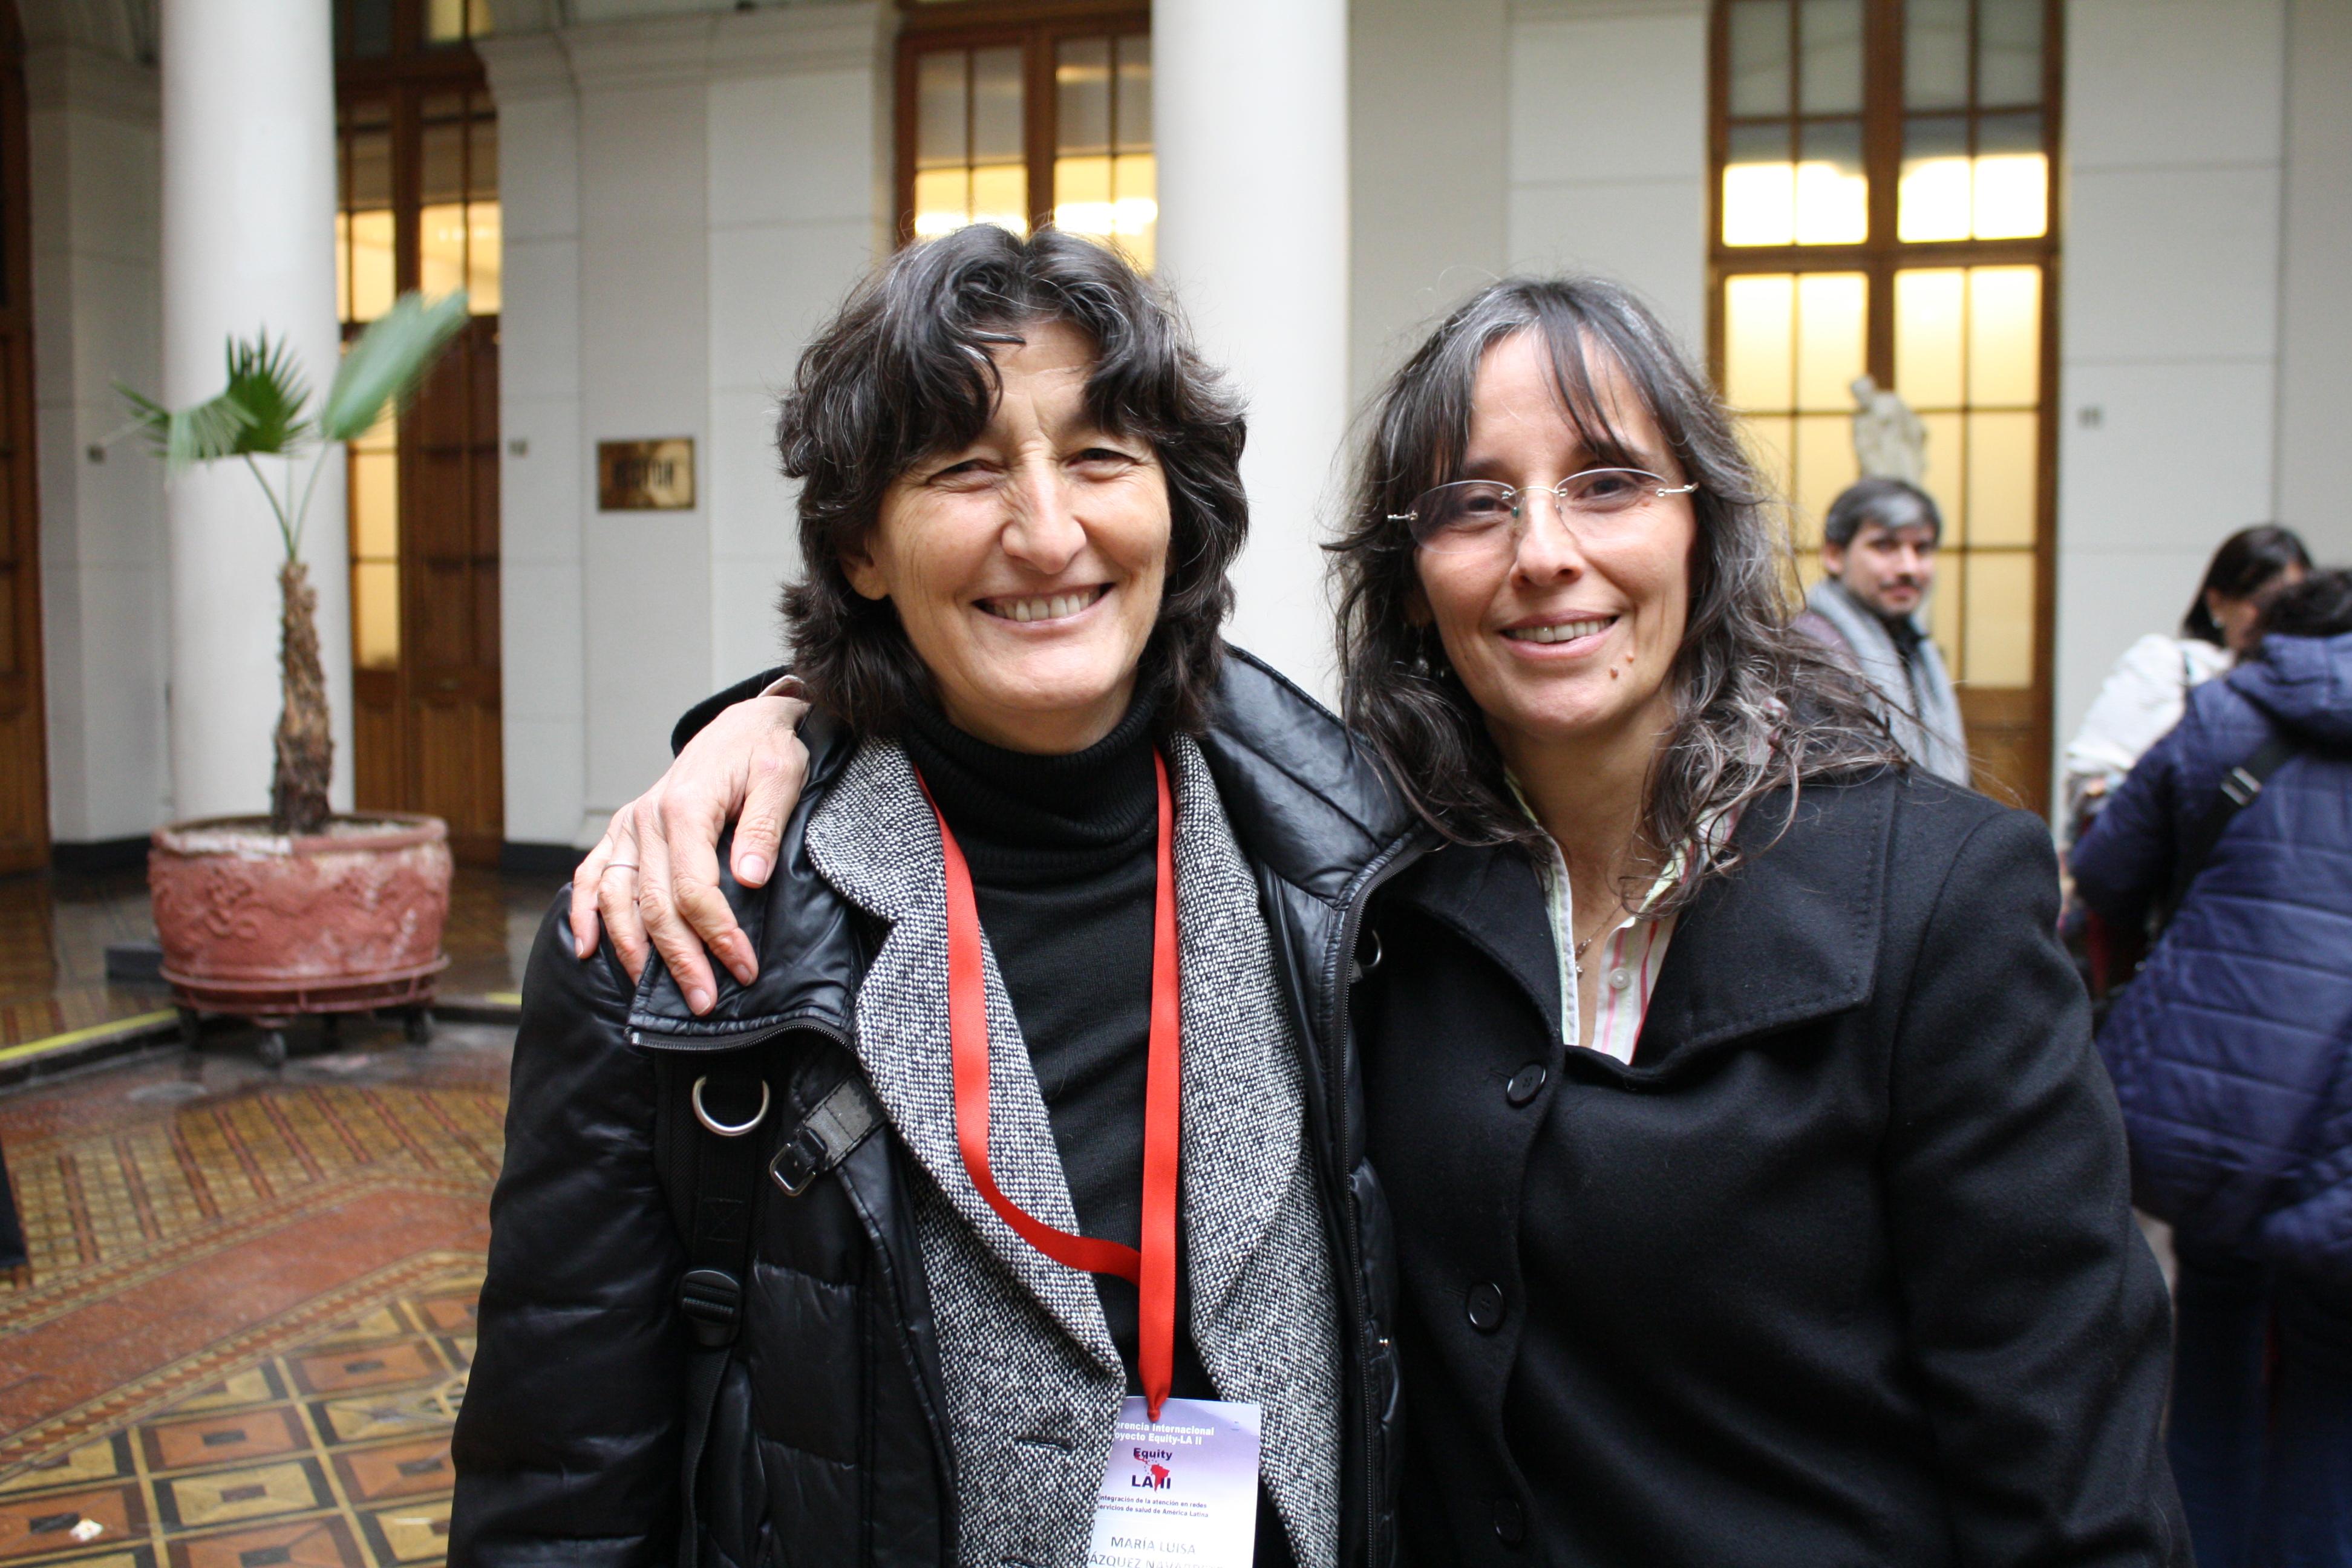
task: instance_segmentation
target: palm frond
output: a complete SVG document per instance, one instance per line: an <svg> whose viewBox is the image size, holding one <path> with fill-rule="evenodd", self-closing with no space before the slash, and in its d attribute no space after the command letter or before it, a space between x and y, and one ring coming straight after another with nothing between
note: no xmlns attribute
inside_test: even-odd
<svg viewBox="0 0 2352 1568"><path fill-rule="evenodd" d="M415 394L433 363L467 320L467 299L462 289L428 305L419 292L404 294L347 350L330 390L319 423L321 437L331 442L355 439L375 425L388 406L402 405Z"/></svg>
<svg viewBox="0 0 2352 1568"><path fill-rule="evenodd" d="M301 414L310 394L283 337L273 344L265 331L252 342L232 341L227 351L228 384L224 395L244 410L247 422L236 452L241 455L289 455L311 434Z"/></svg>
<svg viewBox="0 0 2352 1568"><path fill-rule="evenodd" d="M229 340L226 351L226 386L210 399L180 410L172 410L126 386L118 385L134 418L174 475L195 464L242 456L268 455L290 456L311 438L311 428L302 416L310 393L284 340L273 342L265 332L251 341Z"/></svg>
<svg viewBox="0 0 2352 1568"><path fill-rule="evenodd" d="M202 403L182 410L171 410L121 384L117 388L131 406L135 426L142 430L158 455L164 458L169 472L176 474L197 463L234 456L244 450L245 438L253 418L244 404L226 390Z"/></svg>

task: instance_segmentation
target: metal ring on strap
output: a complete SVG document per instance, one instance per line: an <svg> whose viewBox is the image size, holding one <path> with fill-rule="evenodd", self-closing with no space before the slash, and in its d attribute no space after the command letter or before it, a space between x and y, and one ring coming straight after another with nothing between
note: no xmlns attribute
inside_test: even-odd
<svg viewBox="0 0 2352 1568"><path fill-rule="evenodd" d="M733 1138L751 1132L762 1122L770 1108L771 1095L769 1085L763 1079L761 1082L761 1098L759 1109L750 1120L740 1124L730 1125L715 1121L703 1105L703 1090L709 1079L706 1076L697 1078L690 1091L690 1106L696 1118L706 1130L720 1137Z"/></svg>

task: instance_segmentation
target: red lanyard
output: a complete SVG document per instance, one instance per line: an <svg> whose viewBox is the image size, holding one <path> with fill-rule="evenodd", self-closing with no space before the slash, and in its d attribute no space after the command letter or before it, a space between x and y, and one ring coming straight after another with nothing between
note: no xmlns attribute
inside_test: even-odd
<svg viewBox="0 0 2352 1568"><path fill-rule="evenodd" d="M1030 1246L1067 1268L1126 1279L1139 1289L1139 1368L1150 1418L1156 1421L1171 1387L1174 1330L1180 1067L1179 1011L1172 857L1172 800L1165 761L1155 752L1158 811L1156 910L1147 1079L1140 1250L1114 1242L1065 1232L1030 1215L1002 1193L993 1177L989 1156L990 1055L980 928L968 864L926 784L922 787L939 822L945 868L949 961L949 1005L958 1145L973 1185L992 1208Z"/></svg>

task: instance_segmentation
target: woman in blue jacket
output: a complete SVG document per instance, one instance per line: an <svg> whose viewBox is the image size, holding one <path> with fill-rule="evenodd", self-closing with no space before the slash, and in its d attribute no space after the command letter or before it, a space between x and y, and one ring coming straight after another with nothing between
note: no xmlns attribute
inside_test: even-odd
<svg viewBox="0 0 2352 1568"><path fill-rule="evenodd" d="M2175 1226L2180 1262L2170 1454L2201 1568L2352 1563L2352 573L2318 573L2269 603L2258 652L2228 677L2195 689L2182 721L2136 766L2071 858L2077 888L2091 909L2132 930L2188 876L2193 879L2138 977L2119 998L2099 1039L2125 1110L2138 1203ZM2223 784L2276 739L2292 750L2215 839L2201 830L2224 805Z"/></svg>

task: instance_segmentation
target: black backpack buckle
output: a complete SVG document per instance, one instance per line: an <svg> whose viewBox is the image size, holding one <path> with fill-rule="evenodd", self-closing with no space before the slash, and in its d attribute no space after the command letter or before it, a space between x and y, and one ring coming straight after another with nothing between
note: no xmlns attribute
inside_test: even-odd
<svg viewBox="0 0 2352 1568"><path fill-rule="evenodd" d="M698 1342L708 1349L729 1345L737 1335L743 1291L740 1280L730 1273L712 1268L689 1270L680 1280L678 1290L678 1309L689 1320Z"/></svg>
<svg viewBox="0 0 2352 1568"><path fill-rule="evenodd" d="M810 1184L834 1163L824 1141L811 1125L804 1123L782 1142L770 1167L772 1177L786 1194L796 1197L804 1193Z"/></svg>

